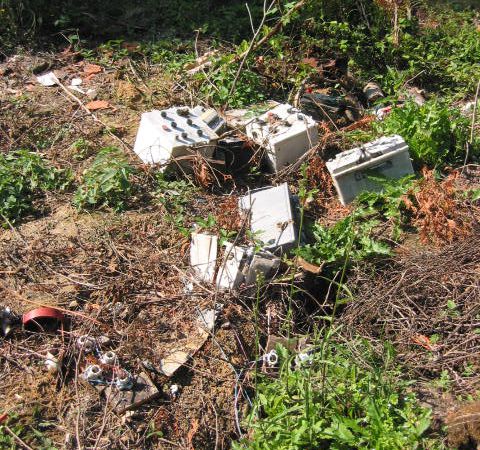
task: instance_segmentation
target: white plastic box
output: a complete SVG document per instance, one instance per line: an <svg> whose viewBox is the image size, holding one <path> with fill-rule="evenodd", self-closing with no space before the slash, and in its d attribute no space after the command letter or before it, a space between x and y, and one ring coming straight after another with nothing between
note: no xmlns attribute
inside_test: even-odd
<svg viewBox="0 0 480 450"><path fill-rule="evenodd" d="M177 158L194 155L197 150L203 157L212 157L219 136L206 125L191 109L184 107L177 107L164 110L154 110L142 114L141 120L134 147L134 151L145 164L166 164ZM188 166L188 158L183 158L178 161L183 167Z"/></svg>
<svg viewBox="0 0 480 450"><path fill-rule="evenodd" d="M311 148L317 144L318 140L318 132L316 122L310 117L288 104L280 104L266 113L248 123L246 127L246 134L259 145L267 149L267 159L270 167L273 172L277 172L296 161Z"/></svg>
<svg viewBox="0 0 480 450"><path fill-rule="evenodd" d="M289 249L297 242L297 233L292 207L288 185L286 182L276 187L264 188L251 191L248 195L244 196L239 199L239 208L245 213L249 213L251 230L254 234L254 238L259 240L263 249L273 251L279 249L281 252Z"/></svg>
<svg viewBox="0 0 480 450"><path fill-rule="evenodd" d="M368 175L376 173L387 178L397 179L414 173L407 145L401 136L395 135L388 137L384 137L359 147L340 153L333 159L328 161L326 165L333 179L334 184L342 204L346 205L355 199L362 191L375 191L379 189L379 184L370 179Z"/></svg>

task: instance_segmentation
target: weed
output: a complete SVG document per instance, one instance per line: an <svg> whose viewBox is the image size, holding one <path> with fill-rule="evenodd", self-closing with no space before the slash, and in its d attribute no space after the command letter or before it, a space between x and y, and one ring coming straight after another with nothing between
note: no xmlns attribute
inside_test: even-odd
<svg viewBox="0 0 480 450"><path fill-rule="evenodd" d="M190 230L185 226L186 218L186 207L191 201L196 188L189 180L185 179L178 180L169 178L166 174L159 172L156 175L156 187L154 195L164 207L166 211L166 218L169 222L174 224L178 230L188 237Z"/></svg>
<svg viewBox="0 0 480 450"><path fill-rule="evenodd" d="M429 448L423 435L430 425L430 411L420 406L414 394L409 391L409 383L401 379L399 370L389 365L390 354L382 362L375 356L367 343L362 341L345 344L327 340L324 344L315 347L306 363L296 364L296 368L292 368L294 357L280 346L276 348L280 358L280 368L277 380L258 375L257 396L247 422L252 431L250 439L234 444L235 449L280 449L328 448L335 449L358 448L398 449L409 448Z"/></svg>
<svg viewBox="0 0 480 450"><path fill-rule="evenodd" d="M65 189L69 184L71 177L70 173L52 168L40 155L25 150L21 150L7 154L0 154L0 214L2 217L2 224L5 226L10 222L16 221L32 210L33 201L48 191Z"/></svg>
<svg viewBox="0 0 480 450"><path fill-rule="evenodd" d="M134 190L131 181L132 176L136 173L134 167L130 166L124 153L116 147L106 147L99 152L93 163L83 174L82 181L77 190L74 197L74 203L77 208L82 209L107 206L112 208L116 211L121 211L125 209L127 201L131 196Z"/></svg>
<svg viewBox="0 0 480 450"><path fill-rule="evenodd" d="M353 213L329 228L316 223L310 229L314 243L301 246L297 251L297 255L309 262L319 266L326 263L344 264L347 260L355 261L380 255L391 255L390 247L386 244L374 239L372 236L373 229L379 224L379 220L371 219L362 222L360 213Z"/></svg>
<svg viewBox="0 0 480 450"><path fill-rule="evenodd" d="M458 110L450 108L438 101L432 100L420 106L412 101L406 102L402 107L393 109L383 121L375 122L373 127L381 134L398 134L402 136L409 146L410 154L418 166L425 164L432 167L463 161L465 153L468 136L469 123L468 119L462 116ZM478 156L480 142L477 140L472 147L471 156Z"/></svg>
<svg viewBox="0 0 480 450"><path fill-rule="evenodd" d="M401 232L401 227L406 221L406 206L405 201L407 193L412 190L413 184L413 176L408 176L401 179L393 180L376 175L368 177L373 181L377 182L381 186L381 190L377 192L363 192L357 197L356 202L358 209L363 217L371 216L392 222L393 226L393 238L398 239Z"/></svg>
<svg viewBox="0 0 480 450"><path fill-rule="evenodd" d="M43 450L57 450L52 441L52 440L47 437L40 431L29 424L22 423L17 416L13 414L9 416L9 423L8 425L12 433L25 442L35 446L35 448L40 448ZM17 440L8 432L6 431L5 427L0 425L0 448L5 449L11 449L13 450L19 448Z"/></svg>
<svg viewBox="0 0 480 450"><path fill-rule="evenodd" d="M234 92L230 94L238 69L238 63L235 63L235 55L224 55L217 59L213 66L211 71L207 74L199 73L197 76L202 83L200 90L205 97L207 101L217 105L223 105L227 103L232 107L240 107L261 102L265 99L265 92L266 88L261 77L251 69L253 62L249 61L242 70L235 86ZM240 53L245 49L245 45L240 45L236 51Z"/></svg>

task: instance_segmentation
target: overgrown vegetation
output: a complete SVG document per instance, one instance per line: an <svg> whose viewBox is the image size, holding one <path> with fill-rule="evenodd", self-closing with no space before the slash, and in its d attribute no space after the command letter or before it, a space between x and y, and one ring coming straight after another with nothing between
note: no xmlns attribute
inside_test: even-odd
<svg viewBox="0 0 480 450"><path fill-rule="evenodd" d="M74 203L77 208L83 209L95 207L110 207L116 211L121 211L125 209L128 201L132 195L135 189L132 183L132 178L136 171L129 163L124 152L114 147L108 147L101 150L95 158L91 166L85 170L80 184L74 196Z"/></svg>
<svg viewBox="0 0 480 450"><path fill-rule="evenodd" d="M413 101L408 101L400 107L394 109L387 115L385 119L374 123L374 128L378 133L387 135L398 134L402 136L409 146L410 154L417 166L427 165L431 167L449 164L457 164L463 162L466 153L470 124L468 118L462 116L457 109L450 108L443 102L432 100L420 106ZM476 158L480 151L480 142L477 138L472 146L471 157Z"/></svg>
<svg viewBox="0 0 480 450"><path fill-rule="evenodd" d="M310 349L311 353L300 362L284 348L277 346L280 359L280 366L278 378L260 376L257 385L257 395L247 423L253 431L251 438L235 445L235 449L262 449L289 450L311 448L344 449L348 448L409 449L433 448L430 441L422 436L430 425L430 410L421 407L409 387L412 382L402 381L400 369L392 364L391 349L387 347L383 360L379 360L371 350L368 343L358 340L347 344L336 342L327 336Z"/></svg>
<svg viewBox="0 0 480 450"><path fill-rule="evenodd" d="M1 221L4 226L17 221L27 214L34 211L33 204L35 200L41 197L49 191L66 189L70 181L70 176L69 172L63 171L50 166L40 155L24 150L20 150L6 154L0 154L0 211Z"/></svg>

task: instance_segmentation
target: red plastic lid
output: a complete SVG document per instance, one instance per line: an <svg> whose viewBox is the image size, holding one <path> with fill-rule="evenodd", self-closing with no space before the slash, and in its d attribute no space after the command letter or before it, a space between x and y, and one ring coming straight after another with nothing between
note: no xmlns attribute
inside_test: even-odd
<svg viewBox="0 0 480 450"><path fill-rule="evenodd" d="M64 316L60 310L50 307L41 307L30 311L22 316L22 322L25 326L29 322L33 320L44 319L54 319L64 322Z"/></svg>

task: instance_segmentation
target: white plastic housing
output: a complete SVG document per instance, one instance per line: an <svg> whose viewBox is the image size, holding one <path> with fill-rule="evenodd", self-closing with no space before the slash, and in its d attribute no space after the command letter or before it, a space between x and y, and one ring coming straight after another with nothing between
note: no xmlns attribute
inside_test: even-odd
<svg viewBox="0 0 480 450"><path fill-rule="evenodd" d="M174 159L194 154L196 150L204 157L212 157L219 136L214 132L196 115L188 108L183 107L179 108L170 108L162 111L154 110L142 114L141 120L134 147L134 151L145 164L161 164L165 165ZM177 162L183 166L189 166L184 159Z"/></svg>
<svg viewBox="0 0 480 450"><path fill-rule="evenodd" d="M263 147L267 150L267 158L270 167L273 172L277 172L296 161L318 142L318 132L316 122L310 117L288 104L281 104L247 124L246 129L246 134L259 145Z"/></svg>
<svg viewBox="0 0 480 450"><path fill-rule="evenodd" d="M273 251L277 249L284 251L288 249L294 245L297 239L297 235L292 208L289 189L287 182L276 187L264 188L251 191L248 195L244 196L239 199L239 208L246 213L250 213L250 223L254 238L259 240L262 243L263 249Z"/></svg>
<svg viewBox="0 0 480 450"><path fill-rule="evenodd" d="M338 154L335 158L327 162L326 165L331 175L341 202L344 206L354 200L362 192L379 190L379 184L369 179L369 171L373 171L388 178L397 179L414 173L407 145L401 136L396 135L388 137L384 137L364 145Z"/></svg>

